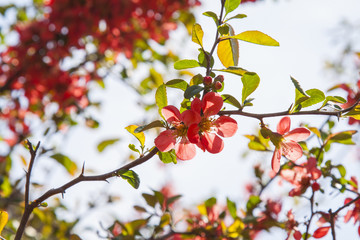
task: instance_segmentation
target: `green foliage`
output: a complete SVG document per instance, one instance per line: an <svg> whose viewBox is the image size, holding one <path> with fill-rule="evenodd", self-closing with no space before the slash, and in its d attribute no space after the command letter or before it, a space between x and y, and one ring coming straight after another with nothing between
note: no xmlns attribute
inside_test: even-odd
<svg viewBox="0 0 360 240"><path fill-rule="evenodd" d="M160 152L159 150L158 155L159 157L162 162L166 164L171 163L172 163L176 164L177 162L177 158L175 152L175 151L173 148L171 151L167 152Z"/></svg>
<svg viewBox="0 0 360 240"><path fill-rule="evenodd" d="M257 207L258 204L261 203L261 200L259 196L251 195L253 196L250 196L248 201L246 205L247 213L253 212L251 211L256 207Z"/></svg>
<svg viewBox="0 0 360 240"><path fill-rule="evenodd" d="M228 198L227 199L227 209L228 209L231 216L235 219L237 216L237 211L236 204Z"/></svg>
<svg viewBox="0 0 360 240"><path fill-rule="evenodd" d="M168 81L165 85L168 87L181 89L181 90L185 91L189 86L189 85L185 80L179 79L175 79Z"/></svg>
<svg viewBox="0 0 360 240"><path fill-rule="evenodd" d="M242 102L244 103L247 97L256 90L260 82L260 78L259 77L256 73L250 72L246 72L242 77L241 79L243 84L242 95Z"/></svg>
<svg viewBox="0 0 360 240"><path fill-rule="evenodd" d="M205 89L204 88L204 87L197 85L193 85L186 89L186 91L184 93L184 98L189 99L196 95Z"/></svg>
<svg viewBox="0 0 360 240"><path fill-rule="evenodd" d="M226 69L215 69L212 71L218 71L230 73L240 76L243 76L247 71L248 73L248 71L244 69L239 67L235 67L231 66Z"/></svg>
<svg viewBox="0 0 360 240"><path fill-rule="evenodd" d="M224 101L224 103L228 103L234 106L239 109L243 108L242 107L238 100L234 97L228 94L223 94L222 97Z"/></svg>
<svg viewBox="0 0 360 240"><path fill-rule="evenodd" d="M241 1L242 0L226 0L225 3L225 7L224 5L225 9L226 15L231 12L233 11L240 5Z"/></svg>
<svg viewBox="0 0 360 240"><path fill-rule="evenodd" d="M162 116L161 109L162 111L162 108L168 105L167 97L166 86L165 84L161 84L156 91L155 96L156 105L158 106L158 110L160 115Z"/></svg>
<svg viewBox="0 0 360 240"><path fill-rule="evenodd" d="M72 161L69 157L60 153L59 153L49 156L54 159L59 163L66 169L69 174L74 175L75 175L78 169L76 163Z"/></svg>
<svg viewBox="0 0 360 240"><path fill-rule="evenodd" d="M219 22L218 24L218 18L217 14L211 11L206 11L208 12L204 12L203 15L206 16L211 17L214 21L217 26L218 26Z"/></svg>
<svg viewBox="0 0 360 240"><path fill-rule="evenodd" d="M279 44L276 40L269 36L259 31L246 31L239 34L232 36L226 36L221 38L221 41L228 39L235 39L243 41L261 45L268 46L279 46Z"/></svg>
<svg viewBox="0 0 360 240"><path fill-rule="evenodd" d="M234 19L240 19L245 18L248 16L244 14L238 14L225 20L225 22L229 22L227 21Z"/></svg>
<svg viewBox="0 0 360 240"><path fill-rule="evenodd" d="M179 70L198 67L202 66L200 64L200 63L195 60L183 59L185 60L180 60L174 63L174 68L177 70Z"/></svg>
<svg viewBox="0 0 360 240"><path fill-rule="evenodd" d="M97 145L97 149L99 152L103 152L105 149L106 148L111 145L112 145L120 140L119 138L113 138L115 139L111 139L105 140L101 142Z"/></svg>
<svg viewBox="0 0 360 240"><path fill-rule="evenodd" d="M125 180L133 187L137 190L140 184L140 180L138 176L133 170L129 170L123 169L124 170L120 170L117 172L117 176L119 176Z"/></svg>

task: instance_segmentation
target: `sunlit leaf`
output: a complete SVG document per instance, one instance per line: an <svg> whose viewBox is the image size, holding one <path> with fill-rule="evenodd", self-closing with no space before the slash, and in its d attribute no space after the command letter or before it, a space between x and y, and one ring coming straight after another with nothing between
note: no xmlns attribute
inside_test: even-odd
<svg viewBox="0 0 360 240"><path fill-rule="evenodd" d="M0 235L1 233L8 221L8 213L5 211L0 211Z"/></svg>
<svg viewBox="0 0 360 240"><path fill-rule="evenodd" d="M177 163L177 159L174 148L173 150L172 150L168 152L160 152L159 150L158 155L159 157L162 162L166 164L171 163L177 164L175 163Z"/></svg>
<svg viewBox="0 0 360 240"><path fill-rule="evenodd" d="M214 21L217 26L218 24L218 17L216 13L209 11L205 12L202 14L205 16L211 17Z"/></svg>
<svg viewBox="0 0 360 240"><path fill-rule="evenodd" d="M232 39L227 39L219 42L217 49L217 54L222 64L227 68L232 66L236 66L238 65L239 53L239 45L237 41ZM234 32L233 28L229 25L229 36L233 36Z"/></svg>
<svg viewBox="0 0 360 240"><path fill-rule="evenodd" d="M54 159L59 163L72 175L74 175L77 171L78 168L77 167L76 163L74 162L68 157L60 153L58 153L51 156L50 157Z"/></svg>
<svg viewBox="0 0 360 240"><path fill-rule="evenodd" d="M118 138L114 138L116 139L111 139L105 140L101 142L97 145L97 149L99 152L103 152L105 149L106 148L111 145L119 141L120 139Z"/></svg>
<svg viewBox="0 0 360 240"><path fill-rule="evenodd" d="M153 195L145 193L142 194L142 195L148 205L152 207L155 207L156 203L158 202L157 198Z"/></svg>
<svg viewBox="0 0 360 240"><path fill-rule="evenodd" d="M261 201L260 197L258 196L253 195L251 196L250 197L246 205L247 212L251 212Z"/></svg>
<svg viewBox="0 0 360 240"><path fill-rule="evenodd" d="M163 217L162 215L160 221L159 226L163 228L164 227L170 224L171 218L171 217L170 213L166 212L167 213L164 213Z"/></svg>
<svg viewBox="0 0 360 240"><path fill-rule="evenodd" d="M248 16L244 14L238 14L225 20L225 22L226 22L233 19L240 19L245 18Z"/></svg>
<svg viewBox="0 0 360 240"><path fill-rule="evenodd" d="M167 97L166 86L163 84L157 88L155 95L156 104L158 107L159 114L162 116L161 112L162 108L168 105Z"/></svg>
<svg viewBox="0 0 360 240"><path fill-rule="evenodd" d="M198 56L198 60L201 66L205 67L206 68L208 64L208 60L202 48L199 48L200 52ZM213 56L211 56L210 61L210 67L213 67L214 63L214 59ZM207 52L206 51L207 56L209 56L211 55Z"/></svg>
<svg viewBox="0 0 360 240"><path fill-rule="evenodd" d="M342 116L347 117L351 117L357 120L360 120L360 105L358 105L350 111L348 112L344 115Z"/></svg>
<svg viewBox="0 0 360 240"><path fill-rule="evenodd" d="M306 91L306 93L309 97L308 99L300 103L303 108L308 107L321 102L325 100L325 94L321 91L317 89L310 89Z"/></svg>
<svg viewBox="0 0 360 240"><path fill-rule="evenodd" d="M243 76L247 71L248 73L248 71L244 69L239 67L235 67L231 66L226 69L215 69L212 71L218 71L230 73L240 76Z"/></svg>
<svg viewBox="0 0 360 240"><path fill-rule="evenodd" d="M241 0L226 0L225 3L225 9L226 15L231 12L235 10L240 4Z"/></svg>
<svg viewBox="0 0 360 240"><path fill-rule="evenodd" d="M174 67L176 70L180 70L190 68L200 67L201 65L195 60L183 59L185 60L180 60L174 63Z"/></svg>
<svg viewBox="0 0 360 240"><path fill-rule="evenodd" d="M210 197L212 198L207 199L204 203L206 207L211 207L215 205L217 201L218 200L214 197Z"/></svg>
<svg viewBox="0 0 360 240"><path fill-rule="evenodd" d="M203 43L202 41L204 33L200 25L198 24L194 24L192 31L192 41L198 44L202 47L203 47Z"/></svg>
<svg viewBox="0 0 360 240"><path fill-rule="evenodd" d="M169 81L164 84L168 87L181 89L181 90L185 91L189 85L188 84L185 80L179 79L174 79Z"/></svg>
<svg viewBox="0 0 360 240"><path fill-rule="evenodd" d="M200 74L196 74L198 75L193 76L191 80L190 81L190 86L197 85L199 85L203 83L203 76Z"/></svg>
<svg viewBox="0 0 360 240"><path fill-rule="evenodd" d="M145 140L145 136L143 132L135 133L134 131L139 127L136 125L130 125L124 128L130 133L137 138L140 143L143 148L144 146Z"/></svg>
<svg viewBox="0 0 360 240"><path fill-rule="evenodd" d="M237 213L236 204L228 198L227 199L227 207L230 214L234 219L237 217Z"/></svg>
<svg viewBox="0 0 360 240"><path fill-rule="evenodd" d="M246 72L242 77L241 79L243 84L242 95L242 100L243 104L244 102L249 95L255 91L258 86L260 82L260 78L259 77L256 73L250 72Z"/></svg>
<svg viewBox="0 0 360 240"><path fill-rule="evenodd" d="M352 136L358 132L355 130L350 130L348 131L344 131L332 134L329 135L326 140L327 144L333 143L338 143L342 144L351 145L355 144L352 139Z"/></svg>
<svg viewBox="0 0 360 240"><path fill-rule="evenodd" d="M256 44L267 46L279 46L279 44L276 40L269 36L259 31L255 30L256 31L246 31L241 33L234 36L227 36L221 37L221 41L227 41L223 39L230 39L228 38L240 40Z"/></svg>
<svg viewBox="0 0 360 240"><path fill-rule="evenodd" d="M127 180L127 181L130 185L136 189L138 188L140 184L140 180L138 176L134 171L130 170L123 169L125 170L120 170L117 172L118 176L119 176L125 180Z"/></svg>
<svg viewBox="0 0 360 240"><path fill-rule="evenodd" d="M141 154L140 150L138 150L134 144L129 144L128 146L130 150L131 150L140 154Z"/></svg>

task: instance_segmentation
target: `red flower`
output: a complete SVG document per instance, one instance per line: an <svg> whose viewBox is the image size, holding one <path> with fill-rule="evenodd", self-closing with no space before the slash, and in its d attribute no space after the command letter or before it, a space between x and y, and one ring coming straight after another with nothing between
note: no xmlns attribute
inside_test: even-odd
<svg viewBox="0 0 360 240"><path fill-rule="evenodd" d="M282 155L283 155L290 160L295 161L303 155L303 151L301 147L297 142L305 140L309 137L310 131L306 128L300 127L302 128L296 128L289 132L291 122L290 118L286 116L281 119L277 126L277 133L273 133L270 137L271 140L276 147L272 159L272 169L276 172L278 172L280 168L280 160Z"/></svg>
<svg viewBox="0 0 360 240"><path fill-rule="evenodd" d="M303 165L293 167L292 169L283 169L280 174L282 178L289 182L295 186L296 187L289 192L289 196L298 196L305 192L307 188L311 185L311 181L309 180L316 180L321 177L321 171L317 168L316 159L314 158L310 158L309 157L308 162L301 164ZM314 191L318 191L320 187L315 181L312 185Z"/></svg>
<svg viewBox="0 0 360 240"><path fill-rule="evenodd" d="M222 97L218 93L210 92L205 94L202 100L195 98L192 102L191 106L191 110L197 113L199 117L199 121L195 121L192 125L189 126L188 133L188 138L190 142L195 144L204 151L206 150L211 153L217 153L221 152L224 146L223 140L218 136L225 137L229 137L233 136L236 132L238 127L236 122L233 118L226 116L221 116L216 119L213 116L217 114L221 109L223 105L223 101Z"/></svg>
<svg viewBox="0 0 360 240"><path fill-rule="evenodd" d="M331 227L329 226L325 227L321 227L316 230L313 235L314 238L321 238L327 235L328 232Z"/></svg>
<svg viewBox="0 0 360 240"><path fill-rule="evenodd" d="M188 126L194 122L200 122L200 116L192 110L187 110L180 114L179 110L175 107L171 105L164 107L161 111L165 119L172 127L160 133L158 137L154 141L157 148L162 152L167 152L175 148L175 152L178 159L183 160L190 160L195 156L196 152L195 146L188 140L187 136Z"/></svg>

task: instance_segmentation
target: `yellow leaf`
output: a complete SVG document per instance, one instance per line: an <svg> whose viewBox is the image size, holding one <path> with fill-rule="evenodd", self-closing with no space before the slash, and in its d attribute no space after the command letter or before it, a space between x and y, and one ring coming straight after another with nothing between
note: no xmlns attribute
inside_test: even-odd
<svg viewBox="0 0 360 240"><path fill-rule="evenodd" d="M227 68L232 66L236 66L238 65L239 51L239 45L236 39L226 39L219 42L217 50L217 54L222 64ZM230 36L234 35L234 31L232 27L229 25L229 32Z"/></svg>
<svg viewBox="0 0 360 240"><path fill-rule="evenodd" d="M8 221L8 213L5 211L0 211L0 234L7 223Z"/></svg>
<svg viewBox="0 0 360 240"><path fill-rule="evenodd" d="M139 127L140 126L134 125L130 125L124 128L130 133L137 138L143 148L144 146L145 140L145 136L143 132L138 133L134 133L135 129Z"/></svg>
<svg viewBox="0 0 360 240"><path fill-rule="evenodd" d="M246 31L241 33L234 36L228 36L220 38L222 39L236 39L252 43L261 45L270 46L279 46L279 44L276 40L269 36L259 31L253 30L255 31Z"/></svg>
<svg viewBox="0 0 360 240"><path fill-rule="evenodd" d="M202 43L203 36L204 34L202 29L200 25L199 24L195 24L193 25L192 34L192 41L198 44L202 47L203 47L203 41Z"/></svg>

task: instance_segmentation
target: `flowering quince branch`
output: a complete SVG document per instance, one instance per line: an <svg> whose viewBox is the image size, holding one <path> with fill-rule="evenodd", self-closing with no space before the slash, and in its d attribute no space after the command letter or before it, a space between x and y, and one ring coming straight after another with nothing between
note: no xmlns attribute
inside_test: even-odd
<svg viewBox="0 0 360 240"><path fill-rule="evenodd" d="M155 146L148 154L141 157L117 169L104 174L89 176L84 176L84 165L79 176L65 184L60 187L51 189L46 192L35 200L28 202L29 194L24 194L27 200L25 203L25 210L23 215L18 229L16 233L15 240L20 240L22 236L25 229L26 224L33 210L37 207L41 206L44 202L48 198L57 194L64 194L67 189L79 183L89 181L107 181L107 179L117 176L122 176L118 173L125 170L129 170L132 168L144 163L152 158L159 151ZM29 169L27 173L27 178L26 185L27 193L29 192L29 185L31 169L33 165L34 160L36 156L36 153L40 145L40 142L33 151L32 144L28 141L29 150L31 154L31 160L29 165Z"/></svg>

